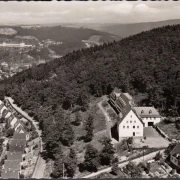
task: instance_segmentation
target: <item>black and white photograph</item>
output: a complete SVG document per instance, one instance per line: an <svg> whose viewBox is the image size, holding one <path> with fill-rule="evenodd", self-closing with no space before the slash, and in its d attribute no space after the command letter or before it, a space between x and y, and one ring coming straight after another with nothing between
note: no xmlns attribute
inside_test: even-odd
<svg viewBox="0 0 180 180"><path fill-rule="evenodd" d="M53 1L49 2L21 1L11 1L7 2L0 2L0 179L25 179L29 178L42 179L48 179L61 178L66 179L141 178L180 178L180 1L174 1Z"/></svg>

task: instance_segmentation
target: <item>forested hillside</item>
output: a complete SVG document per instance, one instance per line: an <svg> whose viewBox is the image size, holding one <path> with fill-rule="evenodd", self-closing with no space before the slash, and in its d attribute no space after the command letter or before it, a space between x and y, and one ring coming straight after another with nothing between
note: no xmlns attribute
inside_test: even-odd
<svg viewBox="0 0 180 180"><path fill-rule="evenodd" d="M126 38L120 41L106 44L87 49L82 49L72 53L68 54L64 57L22 72L7 80L1 83L0 88L0 94L2 99L4 95L11 96L15 102L31 115L35 117L40 122L40 126L43 131L44 139L49 151L52 156L56 153L55 149L57 148L59 143L69 146L74 142L72 127L66 112L85 111L88 109L88 104L90 97L94 96L99 97L105 94L109 94L115 86L122 89L122 91L135 95L139 93L148 93L148 97L140 104L153 105L158 108L162 113L173 116L180 112L180 33L180 25L174 26L168 26L141 33L137 35Z"/></svg>

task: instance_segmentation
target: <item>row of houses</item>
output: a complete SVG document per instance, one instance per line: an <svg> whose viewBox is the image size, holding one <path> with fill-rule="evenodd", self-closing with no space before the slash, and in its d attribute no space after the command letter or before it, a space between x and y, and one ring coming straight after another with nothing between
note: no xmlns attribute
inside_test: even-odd
<svg viewBox="0 0 180 180"><path fill-rule="evenodd" d="M11 106L7 106L9 105L5 102L4 104L1 100L0 103L0 118L4 118L5 124L7 124L10 128L14 129L14 134L12 139L9 139L8 143L6 144L7 148L6 160L4 161L4 165L2 166L1 177L1 178L5 179L12 178L16 178L16 179L20 178L21 171L23 163L23 159L25 158L25 154L27 153L27 142L29 139L29 133L27 133L24 127L24 125L19 118L15 115L14 111Z"/></svg>
<svg viewBox="0 0 180 180"><path fill-rule="evenodd" d="M20 133L26 132L24 128L24 126L20 119L15 116L13 112L13 110L8 107L6 107L4 103L1 100L0 102L0 118L4 118L5 123L7 123L10 128L14 129L15 132Z"/></svg>
<svg viewBox="0 0 180 180"><path fill-rule="evenodd" d="M3 179L7 179L12 178L19 179L20 177L21 172L24 158L25 158L26 150L27 152L26 146L27 138L26 133L14 133L14 135L12 139L10 140L9 141L7 145L8 146L7 149L8 149L6 159L4 162L4 165L2 166L1 177Z"/></svg>
<svg viewBox="0 0 180 180"><path fill-rule="evenodd" d="M112 92L109 97L109 102L113 109L115 110L119 117L117 120L112 126L117 126L117 130L119 138L120 139L126 137L143 137L144 135L144 127L152 126L161 121L161 117L158 111L153 107L137 107L132 97L127 93L122 93L120 89L116 88L112 91Z"/></svg>

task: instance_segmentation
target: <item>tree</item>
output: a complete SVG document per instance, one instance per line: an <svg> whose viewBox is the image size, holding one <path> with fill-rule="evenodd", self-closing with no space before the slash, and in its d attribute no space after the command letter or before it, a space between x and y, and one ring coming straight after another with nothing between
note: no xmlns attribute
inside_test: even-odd
<svg viewBox="0 0 180 180"><path fill-rule="evenodd" d="M61 145L59 145L59 148L58 146L57 151L55 157L54 166L53 171L51 175L53 178L58 178L63 177L64 173L63 175L64 171L63 173L64 168L63 170L64 159L64 155L63 154Z"/></svg>
<svg viewBox="0 0 180 180"><path fill-rule="evenodd" d="M132 177L133 178L140 178L141 176L142 171L141 168L134 164L135 163L130 162L126 165L125 169L125 173Z"/></svg>
<svg viewBox="0 0 180 180"><path fill-rule="evenodd" d="M7 128L6 135L8 137L9 137L13 136L14 132L14 129L10 128L8 130Z"/></svg>
<svg viewBox="0 0 180 180"><path fill-rule="evenodd" d="M99 162L98 152L97 149L95 149L92 145L88 144L86 148L86 150L84 158L85 159L83 164L84 164L85 169L89 171L89 172L93 172L97 171L97 169Z"/></svg>
<svg viewBox="0 0 180 180"><path fill-rule="evenodd" d="M70 123L69 120L66 119L63 126L61 137L62 140L61 141L63 144L64 145L68 146L72 144L73 144L74 140L74 132Z"/></svg>
<svg viewBox="0 0 180 180"><path fill-rule="evenodd" d="M65 161L65 165L67 177L73 177L75 173L77 165L77 161L76 154L74 150L74 149L71 148L69 154L66 158Z"/></svg>
<svg viewBox="0 0 180 180"><path fill-rule="evenodd" d="M0 118L0 123L4 123L5 122L5 118L3 117Z"/></svg>
<svg viewBox="0 0 180 180"><path fill-rule="evenodd" d="M73 125L78 126L80 125L82 120L81 116L79 112L78 111L75 115L75 120L73 121Z"/></svg>
<svg viewBox="0 0 180 180"><path fill-rule="evenodd" d="M102 165L110 165L111 162L113 158L115 151L112 144L111 145L111 140L109 138L105 137L100 141L102 143L103 147L103 148L100 154L100 161Z"/></svg>
<svg viewBox="0 0 180 180"><path fill-rule="evenodd" d="M111 170L113 174L117 175L118 169L119 171L118 162L118 158L116 157L115 156L112 160L112 164L111 162L112 166Z"/></svg>
<svg viewBox="0 0 180 180"><path fill-rule="evenodd" d="M162 158L162 154L159 152L158 152L155 157L154 159L157 161L161 159Z"/></svg>
<svg viewBox="0 0 180 180"><path fill-rule="evenodd" d="M91 141L93 136L93 132L94 126L93 125L94 117L91 115L90 114L85 124L86 135L84 137L84 141L86 142L90 142Z"/></svg>
<svg viewBox="0 0 180 180"><path fill-rule="evenodd" d="M129 144L133 144L133 137L129 137L127 141Z"/></svg>

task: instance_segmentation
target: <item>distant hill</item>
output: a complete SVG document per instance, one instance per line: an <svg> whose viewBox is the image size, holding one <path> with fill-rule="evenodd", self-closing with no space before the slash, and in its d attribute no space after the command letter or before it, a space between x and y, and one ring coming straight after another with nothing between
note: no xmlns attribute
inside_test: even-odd
<svg viewBox="0 0 180 180"><path fill-rule="evenodd" d="M167 116L176 116L180 111L180 38L180 25L176 25L158 28L129 37L117 42L108 43L102 45L80 50L70 53L63 57L52 61L48 63L37 66L17 74L11 78L0 83L0 96L2 100L4 95L11 96L20 107L40 122L40 128L43 132L43 139L46 149L49 154L54 155L58 144L63 144L66 138L71 139L71 144L75 144L78 140L70 136L73 134L72 125L69 118L63 118L63 112L65 111L71 114L76 111L83 112L89 110L88 104L92 98L100 97L111 92L114 87L118 87L124 92L128 92L133 96L139 94L146 94L147 98L140 102L140 105L153 106L159 109L160 113ZM66 126L70 129L67 132ZM79 135L82 131L78 131Z"/></svg>
<svg viewBox="0 0 180 180"><path fill-rule="evenodd" d="M142 23L124 24L105 24L98 28L95 28L101 31L107 32L110 33L117 35L121 37L127 37L131 35L137 34L143 31L146 31L151 30L151 29L160 27L170 25L180 24L180 19L176 20L171 20L155 22L146 22ZM94 27L93 25L92 27Z"/></svg>
<svg viewBox="0 0 180 180"><path fill-rule="evenodd" d="M82 42L82 40L88 39L92 36L100 36L100 42L103 43L111 42L115 40L119 40L121 39L119 36L115 35L105 32L99 32L101 31L85 28L75 28L71 27L53 26L14 26L8 27L2 26L1 25L0 30L2 29L2 34L0 31L0 39L6 40L6 38L8 42L9 39L14 40L15 36L20 38L21 37L26 37L30 36L34 37L40 41L41 42L47 40L55 41L57 42L61 42L63 43L49 46L49 48L50 48L60 55L64 55L75 50L81 49L86 47L85 43ZM12 31L17 32L13 34L9 34L9 29Z"/></svg>

